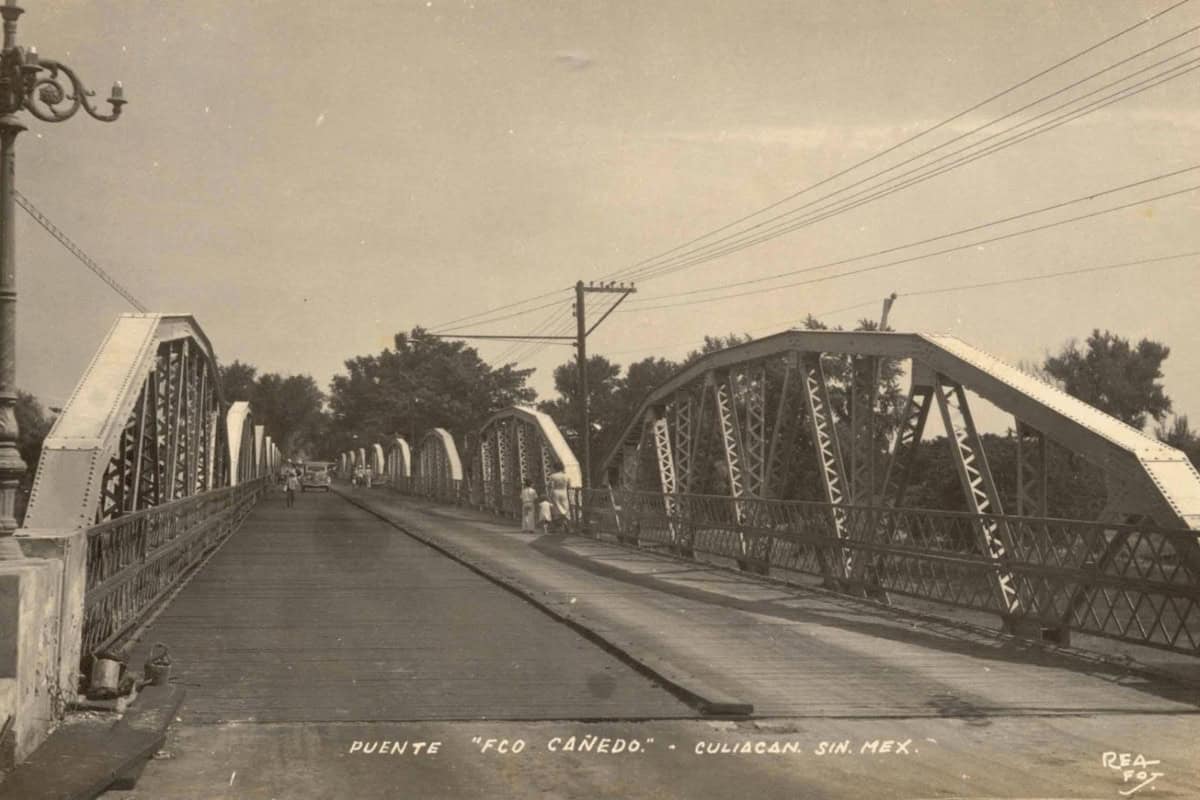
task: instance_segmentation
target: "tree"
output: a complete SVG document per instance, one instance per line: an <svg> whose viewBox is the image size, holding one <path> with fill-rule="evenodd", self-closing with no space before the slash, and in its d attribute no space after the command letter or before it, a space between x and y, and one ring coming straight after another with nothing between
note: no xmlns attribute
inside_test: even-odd
<svg viewBox="0 0 1200 800"><path fill-rule="evenodd" d="M617 393L617 404L620 410L620 421L627 422L648 395L675 375L680 370L680 365L668 359L649 357L629 365Z"/></svg>
<svg viewBox="0 0 1200 800"><path fill-rule="evenodd" d="M328 423L324 408L325 397L310 375L285 376L274 373L259 375L255 366L235 360L230 365L218 367L224 400L228 403L249 401L256 425L264 425L273 441L287 457L301 459L312 455L318 449Z"/></svg>
<svg viewBox="0 0 1200 800"><path fill-rule="evenodd" d="M625 382L621 378L621 367L600 355L591 355L588 359L589 419L592 427L590 442L594 468L607 453L611 442L619 433L619 426L623 424L621 394ZM575 453L582 457L577 361L572 360L555 367L553 375L557 398L539 403L539 409L551 416Z"/></svg>
<svg viewBox="0 0 1200 800"><path fill-rule="evenodd" d="M419 328L395 334L393 347L374 355L357 356L346 361L346 374L333 377L329 404L333 415L321 450L327 455L389 439L398 434L407 437L414 446L417 438L434 427L443 427L457 435L478 429L491 414L506 406L533 403L537 394L525 384L532 370L517 370L510 364L495 369L479 358L478 352L461 341L440 339Z"/></svg>
<svg viewBox="0 0 1200 800"><path fill-rule="evenodd" d="M52 426L56 415L47 412L36 397L29 393L18 390L15 411L18 428L17 449L27 468L19 487L16 516L19 523L23 518L30 490L39 464L43 443Z"/></svg>
<svg viewBox="0 0 1200 800"><path fill-rule="evenodd" d="M227 366L219 366L219 374L222 386L222 390L225 401L231 403L237 401L251 401L256 385L257 368L253 366L236 360Z"/></svg>
<svg viewBox="0 0 1200 800"><path fill-rule="evenodd" d="M734 346L750 342L754 338L749 334L731 333L725 336L713 336L705 335L702 346L698 349L690 352L685 358L683 364L688 365L702 357Z"/></svg>
<svg viewBox="0 0 1200 800"><path fill-rule="evenodd" d="M28 467L27 475L32 476L39 461L44 439L48 434L56 416L47 412L37 398L32 394L19 390L15 410L18 428L18 438L17 443L18 451Z"/></svg>
<svg viewBox="0 0 1200 800"><path fill-rule="evenodd" d="M324 396L311 376L307 375L282 376L274 373L267 373L258 377L250 398L251 407L256 424L263 424L282 453L289 458L302 458L314 455L314 448L324 424Z"/></svg>
<svg viewBox="0 0 1200 800"><path fill-rule="evenodd" d="M1171 409L1171 402L1160 381L1162 377L1161 366L1171 350L1164 344L1146 339L1140 340L1134 348L1129 341L1109 332L1096 329L1088 339L1086 351L1080 349L1076 341L1068 341L1058 355L1047 357L1044 367L1047 372L1062 383L1065 391L1140 430L1144 428L1149 418L1162 423Z"/></svg>

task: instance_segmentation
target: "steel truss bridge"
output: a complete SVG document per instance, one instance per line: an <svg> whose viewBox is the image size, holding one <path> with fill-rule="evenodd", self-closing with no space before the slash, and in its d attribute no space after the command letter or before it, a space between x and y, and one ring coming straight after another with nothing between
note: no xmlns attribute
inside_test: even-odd
<svg viewBox="0 0 1200 800"><path fill-rule="evenodd" d="M789 331L700 358L648 395L600 467L603 488L582 490L578 462L550 417L530 408L505 408L476 431L463 432L470 468L462 474L453 437L442 430L424 437L415 466L402 439L392 444L382 482L399 490L515 517L525 481L547 494L549 473L562 468L573 486L572 516L581 530L634 544L884 601L913 597L996 614L1009 631L1065 642L1073 631L1200 655L1200 558L1195 531L1200 525L1200 477L1184 454L952 336L900 333ZM918 449L935 408L960 485L962 502L956 510L914 508L905 502L918 470ZM1054 449L1079 457L1102 472L1108 498L1094 519L1053 518L1047 476ZM1002 498L972 408L974 396L1011 415L1016 455L1012 497ZM881 369L886 365L908 377L907 394L900 408L889 414L880 397Z"/></svg>
<svg viewBox="0 0 1200 800"><path fill-rule="evenodd" d="M584 489L580 464L550 416L528 407L503 408L476 430L432 429L412 443L399 436L340 454L342 476L361 466L376 486L511 517L520 512L520 489L527 483L549 496L552 475L563 474L570 488L570 521L578 532L885 602L928 601L994 614L1011 632L1065 641L1075 631L1200 656L1200 477L1183 454L949 335L789 331L702 357L649 394L599 467L600 485ZM143 625L237 528L262 495L281 459L280 449L248 403L223 399L214 350L196 321L188 315L132 314L121 316L102 343L44 444L23 528L0 551L0 566L45 595L19 623L32 642L54 633L20 672L42 704L73 697L81 670L98 656L120 652ZM1108 498L1093 519L1056 519L1046 476L1055 450L1086 461L1103 474ZM919 446L935 407L962 494L958 509L915 508L908 501L917 482ZM980 398L1011 416L1017 457L1010 496L1002 495L972 409ZM881 397L881 376L898 370L908 384L898 409ZM53 719L56 708L22 711L22 719Z"/></svg>

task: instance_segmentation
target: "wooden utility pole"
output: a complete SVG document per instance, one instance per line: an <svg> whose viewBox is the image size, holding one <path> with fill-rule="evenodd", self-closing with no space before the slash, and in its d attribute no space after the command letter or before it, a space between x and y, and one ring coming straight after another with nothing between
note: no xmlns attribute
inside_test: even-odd
<svg viewBox="0 0 1200 800"><path fill-rule="evenodd" d="M577 324L576 342L578 371L579 413L582 465L581 475L583 488L589 488L591 484L590 419L590 402L586 344L587 336L593 331L631 294L636 293L636 289L633 285L617 284L613 282L606 284L585 283L581 280L576 283L576 294L575 313ZM604 293L619 294L620 296L591 327L587 327L585 298L588 293Z"/></svg>

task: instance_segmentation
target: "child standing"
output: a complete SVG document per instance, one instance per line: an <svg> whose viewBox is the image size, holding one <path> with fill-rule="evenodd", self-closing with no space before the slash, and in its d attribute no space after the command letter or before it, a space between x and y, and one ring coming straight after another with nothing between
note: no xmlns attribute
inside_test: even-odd
<svg viewBox="0 0 1200 800"><path fill-rule="evenodd" d="M552 519L552 507L550 501L544 496L540 496L538 503L538 521L542 531L543 535L548 534Z"/></svg>

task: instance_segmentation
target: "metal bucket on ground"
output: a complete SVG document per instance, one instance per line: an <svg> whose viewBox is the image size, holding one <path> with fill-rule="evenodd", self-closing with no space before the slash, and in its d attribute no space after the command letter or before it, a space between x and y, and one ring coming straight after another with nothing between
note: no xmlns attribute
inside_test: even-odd
<svg viewBox="0 0 1200 800"><path fill-rule="evenodd" d="M151 685L165 685L168 681L170 672L171 660L168 649L164 643L155 643L144 666L144 674L147 683Z"/></svg>
<svg viewBox="0 0 1200 800"><path fill-rule="evenodd" d="M119 686L124 664L117 657L107 654L97 654L93 660L87 696L94 699L105 699L115 697L119 694Z"/></svg>

